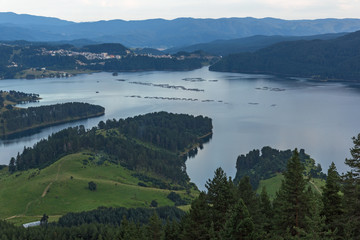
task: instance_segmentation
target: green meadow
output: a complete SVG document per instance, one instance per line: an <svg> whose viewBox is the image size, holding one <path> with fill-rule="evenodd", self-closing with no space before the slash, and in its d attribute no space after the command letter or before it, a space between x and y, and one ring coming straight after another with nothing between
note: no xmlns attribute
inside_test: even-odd
<svg viewBox="0 0 360 240"><path fill-rule="evenodd" d="M81 152L75 154L67 155L48 167L41 170L35 169L9 174L6 168L0 171L0 219L6 219L17 224L39 220L44 213L50 216L50 220L55 221L61 216L69 212L77 212L91 210L101 206L110 207L150 207L151 200L156 200L159 206L173 206L175 203L166 197L172 190L154 188L148 183L143 182L131 175L136 172L127 169L119 165L112 164L107 161L103 162L105 156L88 152ZM176 191L183 199L194 199L198 194L198 190L192 189L187 192L186 190ZM95 191L90 191L88 185L89 181L94 181L97 187ZM138 186L139 181L148 187ZM102 158L102 163L100 166L97 160ZM182 206L183 210L189 207Z"/></svg>
<svg viewBox="0 0 360 240"><path fill-rule="evenodd" d="M261 193L263 187L265 187L268 194L271 200L275 199L276 193L280 188L282 181L284 177L282 173L277 173L274 177L264 180L260 181L258 189L256 191L257 195ZM326 181L322 179L317 178L313 178L309 180L308 184L315 193L323 194L322 193L322 187L325 186Z"/></svg>

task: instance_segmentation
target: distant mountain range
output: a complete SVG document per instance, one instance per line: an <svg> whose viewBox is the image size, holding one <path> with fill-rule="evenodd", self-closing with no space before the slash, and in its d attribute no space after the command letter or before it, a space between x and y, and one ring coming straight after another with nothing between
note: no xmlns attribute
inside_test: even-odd
<svg viewBox="0 0 360 240"><path fill-rule="evenodd" d="M214 71L270 74L297 77L305 77L325 81L340 80L355 81L360 82L360 30L338 38L327 40L307 40L291 41L278 43L251 53L244 53L229 55L210 67L210 70Z"/></svg>
<svg viewBox="0 0 360 240"><path fill-rule="evenodd" d="M128 47L141 47L166 48L184 46L208 42L221 39L226 40L260 35L271 36L275 35L294 36L305 36L329 33L354 32L360 29L360 19L330 19L308 20L285 20L270 18L257 19L255 18L231 18L209 19L180 18L172 20L157 19L133 21L116 20L78 23L53 18L11 13L0 13L0 40L54 41L70 41L80 39L87 39L94 42L108 42L121 43Z"/></svg>
<svg viewBox="0 0 360 240"><path fill-rule="evenodd" d="M253 52L260 49L280 42L302 40L312 40L317 39L324 40L333 39L344 35L347 33L329 33L331 34L326 34L306 36L279 36L281 35L270 36L258 35L249 37L241 38L226 40L216 40L208 43L204 43L196 44L184 47L171 48L163 51L172 54L179 52L192 52L200 50L208 53L220 56L226 56L226 55L244 52Z"/></svg>

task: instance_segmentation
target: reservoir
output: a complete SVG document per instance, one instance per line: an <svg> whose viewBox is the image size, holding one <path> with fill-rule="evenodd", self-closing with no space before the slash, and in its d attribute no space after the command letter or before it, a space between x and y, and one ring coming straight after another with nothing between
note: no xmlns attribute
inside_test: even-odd
<svg viewBox="0 0 360 240"><path fill-rule="evenodd" d="M67 127L83 124L87 129L96 126L100 120L124 118L156 111L164 111L208 116L213 119L213 137L195 157L187 160L187 172L191 179L200 189L204 189L206 180L213 177L216 167L222 167L228 175L234 177L237 155L245 154L254 149L260 149L264 146L270 146L281 150L298 148L302 148L323 167L325 173L331 162L334 161L340 174L347 170L344 164L345 157L350 157L349 149L353 146L351 138L360 132L360 113L359 109L360 97L360 85L355 84L311 82L304 79L285 78L263 75L209 72L207 67L197 70L185 72L142 72L120 73L116 77L109 73L99 73L79 75L71 78L60 78L27 80L13 79L0 81L0 90L14 90L29 93L38 93L42 99L38 102L21 105L23 107L45 105L67 102L85 102L105 107L105 116L45 128L31 135L8 140L0 140L0 164L8 164L10 159L23 150L24 146L33 146L36 142L52 133Z"/></svg>

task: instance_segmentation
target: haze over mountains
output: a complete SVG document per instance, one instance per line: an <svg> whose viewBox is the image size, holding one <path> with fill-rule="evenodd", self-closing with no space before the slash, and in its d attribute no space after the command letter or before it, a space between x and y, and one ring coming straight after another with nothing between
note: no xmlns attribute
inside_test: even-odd
<svg viewBox="0 0 360 240"><path fill-rule="evenodd" d="M213 41L221 39L225 40L260 35L306 36L329 33L334 33L353 32L360 29L360 19L329 19L307 20L285 20L270 18L257 19L255 18L231 18L209 19L180 18L172 20L157 19L133 21L118 20L77 23L53 18L11 13L0 13L0 40L54 41L70 41L80 39L86 39L96 42L114 42L121 43L129 47L141 47L164 48L177 47Z"/></svg>

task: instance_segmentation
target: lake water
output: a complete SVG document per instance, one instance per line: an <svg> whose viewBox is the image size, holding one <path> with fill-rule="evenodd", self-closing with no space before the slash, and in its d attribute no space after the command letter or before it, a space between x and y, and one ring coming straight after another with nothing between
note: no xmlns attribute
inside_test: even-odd
<svg viewBox="0 0 360 240"><path fill-rule="evenodd" d="M353 146L351 138L360 132L360 113L359 109L360 97L359 85L349 86L339 83L315 83L300 79L280 79L273 76L210 72L205 68L187 72L161 72L121 73L117 76L107 73L98 73L61 79L13 80L0 80L0 90L13 90L31 93L38 93L43 98L40 102L27 104L23 107L53 104L60 102L78 101L101 105L106 108L105 116L47 128L33 135L10 140L0 141L0 164L8 164L10 158L14 156L26 146L31 146L39 140L54 132L69 126L82 124L89 128L96 125L100 120L124 118L156 111L165 111L209 116L213 119L214 131L213 137L196 156L187 161L187 171L192 181L196 183L200 189L204 189L204 185L207 179L212 177L216 168L221 166L229 176L235 177L236 158L240 154L245 154L251 150L269 146L283 150L287 149L302 148L322 165L325 172L332 161L336 162L339 173L346 171L344 159L349 156L349 148Z"/></svg>

